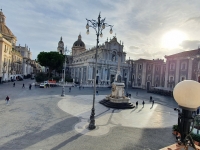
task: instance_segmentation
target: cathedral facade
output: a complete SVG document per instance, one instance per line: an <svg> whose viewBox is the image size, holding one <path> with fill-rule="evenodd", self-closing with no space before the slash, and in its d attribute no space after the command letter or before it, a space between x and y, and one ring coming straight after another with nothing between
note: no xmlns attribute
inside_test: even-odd
<svg viewBox="0 0 200 150"><path fill-rule="evenodd" d="M120 62L120 72L122 77L122 81L127 85L134 88L139 88L149 90L155 87L161 88L169 90L173 90L176 84L184 80L194 80L200 82L200 48L171 55L165 57L167 62L164 62L164 59L155 59L151 60L147 59L130 60L126 60L126 54L123 49L123 43L117 41L116 35L115 36L98 47L96 81L94 79L95 61L95 57L96 47L87 50L83 41L81 35L79 35L77 40L73 43L71 55L67 55L68 63L66 69L72 78L75 83L86 85L93 85L94 81L97 85L101 85L110 86L114 80L116 75L118 66L118 62ZM61 49L58 48L58 52L64 51L64 47ZM59 46L60 41L57 45Z"/></svg>
<svg viewBox="0 0 200 150"><path fill-rule="evenodd" d="M117 39L115 35L109 42L108 40L104 43L98 47L97 62L96 82L95 80L94 82L95 59L95 57L96 47L87 50L81 36L80 34L77 41L75 41L72 47L72 55L68 56L68 67L70 71L71 76L76 83L87 85L92 85L95 81L97 85L101 85L110 86L114 80L117 72L118 64L119 59L120 61L120 68L121 72L122 80L127 84L129 80L129 66L126 62L125 57L126 59L126 54L123 49L123 43L117 41Z"/></svg>

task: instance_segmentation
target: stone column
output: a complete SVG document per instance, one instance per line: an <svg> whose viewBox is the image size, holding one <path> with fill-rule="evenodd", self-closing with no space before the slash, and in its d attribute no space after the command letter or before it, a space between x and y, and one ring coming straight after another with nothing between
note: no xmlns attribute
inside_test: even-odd
<svg viewBox="0 0 200 150"><path fill-rule="evenodd" d="M188 67L188 80L191 80L192 78L192 65L193 61L190 57Z"/></svg>
<svg viewBox="0 0 200 150"><path fill-rule="evenodd" d="M159 68L161 68L160 73L160 85L162 88L162 83L163 71L163 65L161 63L161 67Z"/></svg>
<svg viewBox="0 0 200 150"><path fill-rule="evenodd" d="M176 65L175 78L175 85L179 82L180 74L179 76L180 64L180 60L178 58L176 61Z"/></svg>
<svg viewBox="0 0 200 150"><path fill-rule="evenodd" d="M153 64L152 73L152 86L156 86L154 85L155 77L155 64Z"/></svg>
<svg viewBox="0 0 200 150"><path fill-rule="evenodd" d="M76 76L76 68L74 67L73 69L74 73L74 78L73 76L74 80Z"/></svg>
<svg viewBox="0 0 200 150"><path fill-rule="evenodd" d="M84 81L83 68L82 66L81 71L81 81L83 82Z"/></svg>
<svg viewBox="0 0 200 150"><path fill-rule="evenodd" d="M144 88L145 90L146 88L146 62L144 62L142 66L142 78L141 76L142 83L141 84Z"/></svg>
<svg viewBox="0 0 200 150"><path fill-rule="evenodd" d="M111 81L110 80L110 68L108 68L108 79L109 85Z"/></svg>
<svg viewBox="0 0 200 150"><path fill-rule="evenodd" d="M87 82L89 77L89 66L87 66L86 69L86 79L85 77L86 81L84 82Z"/></svg>
<svg viewBox="0 0 200 150"><path fill-rule="evenodd" d="M167 81L168 83L169 78L168 80L169 72L169 61L167 59L166 64L165 77L165 83L164 87L167 88L168 86Z"/></svg>
<svg viewBox="0 0 200 150"><path fill-rule="evenodd" d="M135 85L138 85L138 81L137 83L138 79L138 65L140 64L136 63L135 66Z"/></svg>
<svg viewBox="0 0 200 150"><path fill-rule="evenodd" d="M28 64L24 63L23 72L24 75L27 75L26 72L27 65ZM15 70L16 72L16 67Z"/></svg>

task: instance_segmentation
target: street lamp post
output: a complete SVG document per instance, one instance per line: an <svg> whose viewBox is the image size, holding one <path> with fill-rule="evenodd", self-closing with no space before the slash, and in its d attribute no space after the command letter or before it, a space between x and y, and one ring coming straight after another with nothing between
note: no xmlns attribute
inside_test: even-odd
<svg viewBox="0 0 200 150"><path fill-rule="evenodd" d="M182 112L180 112L180 110L176 108L174 110L178 111L179 115L178 120L178 125L180 132L181 136L179 140L180 140L180 144L185 146L187 148L189 141L194 149L195 147L195 146L192 139L190 135L191 131L190 128L192 123L194 127L194 119L192 116L192 111L196 111L197 109L200 105L200 95L199 90L200 92L200 86L198 82L191 80L185 80L183 81L178 83L175 87L173 91L174 98L178 104L181 109L182 107Z"/></svg>
<svg viewBox="0 0 200 150"><path fill-rule="evenodd" d="M89 34L89 27L92 27L96 32L97 40L96 38L97 42L96 47L95 62L94 83L93 100L93 104L91 112L89 127L88 126L89 130L92 130L96 128L95 123L95 110L94 105L95 101L96 87L96 80L97 66L97 62L98 48L99 38L99 34L102 37L103 36L102 31L106 27L110 27L110 34L112 34L112 29L113 25L108 25L110 24L105 23L105 18L101 20L100 21L101 17L99 12L98 20L97 21L92 19L92 20L85 19L87 20L87 24L86 26L87 32L85 33Z"/></svg>
<svg viewBox="0 0 200 150"><path fill-rule="evenodd" d="M65 49L65 59L64 68L64 72L63 83L62 92L61 96L64 97L65 93L65 76L66 62L66 58L67 46Z"/></svg>

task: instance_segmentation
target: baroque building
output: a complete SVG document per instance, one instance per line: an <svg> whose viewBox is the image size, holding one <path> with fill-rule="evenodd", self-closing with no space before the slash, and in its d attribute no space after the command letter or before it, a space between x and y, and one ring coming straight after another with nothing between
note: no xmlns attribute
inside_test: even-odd
<svg viewBox="0 0 200 150"><path fill-rule="evenodd" d="M173 88L175 85L181 81L186 80L194 80L200 82L200 48L199 48L195 50L186 51L179 53L167 56L165 56L166 60L166 64L165 83L165 87Z"/></svg>
<svg viewBox="0 0 200 150"><path fill-rule="evenodd" d="M161 89L165 89L171 91L172 91L175 86L175 85L184 80L192 80L200 82L200 48L199 48L195 50L186 51L167 56L165 56L167 62L163 62L165 61L161 59L153 60L141 59L135 60L131 60L132 72L131 82L133 88L140 88L148 90L153 87L157 87Z"/></svg>
<svg viewBox="0 0 200 150"><path fill-rule="evenodd" d="M72 77L74 81L75 82L86 85L91 85L95 82L97 83L97 85L101 85L110 86L114 80L117 72L118 62L120 59L121 65L120 64L121 75L126 85L128 82L129 76L129 72L128 65L125 60L126 56L126 54L123 49L123 43L117 41L117 39L115 35L109 42L108 40L104 43L98 47L97 62L97 64L96 81L94 79L95 57L96 47L90 48L92 49L87 50L83 41L81 35L78 35L78 40L74 42L72 49L72 55L68 57L68 66Z"/></svg>
<svg viewBox="0 0 200 150"><path fill-rule="evenodd" d="M11 31L6 25L6 18L1 9L0 12L0 82L5 81L7 79L9 79L12 72L11 71L11 67L14 67L13 60L12 62L12 57L16 54L16 57L19 56L13 51L16 43L17 39Z"/></svg>
<svg viewBox="0 0 200 150"><path fill-rule="evenodd" d="M132 87L136 88L140 88L149 90L152 87L164 87L165 77L165 64L164 60L160 59L151 60L145 59L139 59L137 60L132 60L132 80L131 78L132 83Z"/></svg>
<svg viewBox="0 0 200 150"><path fill-rule="evenodd" d="M25 47L17 46L16 45L17 38L16 37L6 25L6 18L1 9L0 12L0 83L3 81L8 81L15 78L15 76L19 75L23 76L27 76L29 74L33 73L33 67L37 67L34 69L38 70L42 67L32 60L31 59L32 55L30 51L30 47L28 50L28 46L25 45Z"/></svg>
<svg viewBox="0 0 200 150"><path fill-rule="evenodd" d="M23 58L22 65L23 70L22 74L25 76L32 74L33 72L32 56L32 54L30 50L26 44L25 45L24 47L19 44L19 46L15 46L15 49L21 54Z"/></svg>

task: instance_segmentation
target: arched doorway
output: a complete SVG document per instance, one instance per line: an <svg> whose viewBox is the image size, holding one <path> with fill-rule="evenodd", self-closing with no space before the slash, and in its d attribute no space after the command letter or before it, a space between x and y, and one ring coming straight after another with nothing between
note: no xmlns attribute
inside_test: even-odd
<svg viewBox="0 0 200 150"><path fill-rule="evenodd" d="M147 82L147 87L146 88L148 92L150 89L150 82Z"/></svg>

